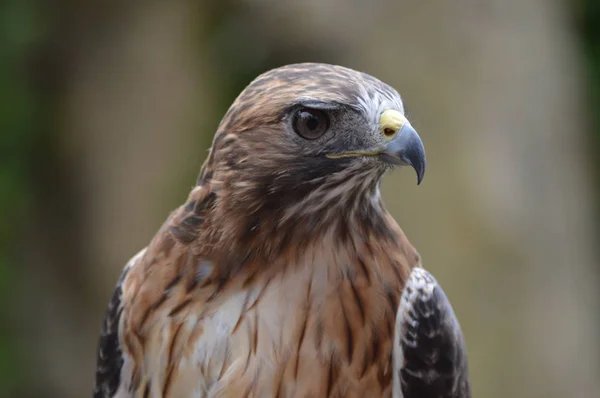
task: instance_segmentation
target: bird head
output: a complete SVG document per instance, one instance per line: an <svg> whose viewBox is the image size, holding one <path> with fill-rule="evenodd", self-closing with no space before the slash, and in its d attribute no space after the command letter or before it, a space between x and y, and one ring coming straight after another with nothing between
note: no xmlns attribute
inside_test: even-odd
<svg viewBox="0 0 600 398"><path fill-rule="evenodd" d="M418 184L422 180L425 170L425 153L421 139L404 115L404 109L400 96L392 87L369 75L343 67L324 64L307 63L284 66L264 73L251 82L234 102L220 123L208 158L201 172L199 184L210 184L213 190L224 192L222 199L223 214L232 214L236 209L246 216L255 214L258 220L267 215L279 225L291 220L317 223L347 213L370 212L373 207L381 207L379 195L379 183L384 172L396 166L409 165L416 171Z"/></svg>
<svg viewBox="0 0 600 398"><path fill-rule="evenodd" d="M323 64L306 63L284 66L267 72L259 76L241 93L225 115L219 127L213 144L210 162L214 168L222 167L223 171L232 170L262 169L269 174L283 174L286 170L302 178L301 170L311 170L305 178L312 179L317 175L323 179L349 168L365 168L379 178L384 171L395 165L408 165L413 167L417 174L417 183L421 183L425 170L425 153L421 139L404 114L404 108L399 94L392 87L369 75L339 66Z"/></svg>

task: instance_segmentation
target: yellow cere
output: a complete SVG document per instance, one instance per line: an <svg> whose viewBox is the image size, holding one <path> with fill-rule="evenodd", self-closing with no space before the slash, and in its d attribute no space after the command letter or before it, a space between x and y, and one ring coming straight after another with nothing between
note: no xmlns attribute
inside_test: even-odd
<svg viewBox="0 0 600 398"><path fill-rule="evenodd" d="M387 129L397 132L401 129L404 124L409 123L407 119L399 111L392 109L388 109L383 112L380 118L379 129L383 134Z"/></svg>
<svg viewBox="0 0 600 398"><path fill-rule="evenodd" d="M409 123L407 119L398 111L393 109L388 109L382 113L380 118L379 129L388 139L392 139L396 134L405 124ZM334 154L327 154L326 157L332 159L337 159L350 157L371 156L377 156L381 153L378 151L349 151L344 153ZM393 132L389 135L385 130Z"/></svg>

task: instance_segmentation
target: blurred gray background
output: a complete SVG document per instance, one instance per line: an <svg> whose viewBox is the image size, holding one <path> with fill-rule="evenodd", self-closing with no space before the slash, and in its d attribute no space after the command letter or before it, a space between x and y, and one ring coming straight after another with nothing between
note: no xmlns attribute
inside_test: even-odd
<svg viewBox="0 0 600 398"><path fill-rule="evenodd" d="M420 133L427 149L428 167L425 182L417 188L412 171L404 170L385 177L384 200L446 291L461 322L467 342L474 398L600 397L600 301L598 159L600 136L600 7L595 0L566 1L540 0L371 1L313 0L291 2L268 0L191 1L5 0L0 9L0 397L79 397L91 395L97 338L105 308L119 273L127 259L147 244L170 211L183 202L198 173L219 120L235 97L256 75L282 64L307 61L336 63L367 72L394 86L404 98L410 119Z"/></svg>

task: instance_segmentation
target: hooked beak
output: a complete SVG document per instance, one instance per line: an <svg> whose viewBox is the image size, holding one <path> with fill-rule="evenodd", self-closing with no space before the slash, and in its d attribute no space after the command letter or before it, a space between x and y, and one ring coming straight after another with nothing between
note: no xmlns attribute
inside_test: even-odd
<svg viewBox="0 0 600 398"><path fill-rule="evenodd" d="M426 159L424 147L421 139L415 129L408 123L404 123L398 133L384 148L379 154L380 159L388 163L398 165L408 165L413 167L417 175L417 184L420 184L424 176L426 165Z"/></svg>

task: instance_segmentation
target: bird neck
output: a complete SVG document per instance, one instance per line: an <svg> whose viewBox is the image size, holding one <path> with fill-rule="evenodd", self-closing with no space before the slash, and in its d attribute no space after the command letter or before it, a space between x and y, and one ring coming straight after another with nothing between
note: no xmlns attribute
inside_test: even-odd
<svg viewBox="0 0 600 398"><path fill-rule="evenodd" d="M251 259L267 264L272 264L283 258L293 261L298 259L311 248L324 242L333 250L338 249L348 251L356 250L357 242L377 242L378 246L387 245L392 252L406 241L403 232L384 207L379 192L379 179L371 179L358 175L357 177L340 183L323 184L305 194L301 189L290 192L272 192L264 188L253 191L236 191L233 185L226 186L212 182L199 185L192 190L186 203L173 213L168 224L168 229L178 242L194 246L194 252L204 257L216 260L220 263L240 264Z"/></svg>

